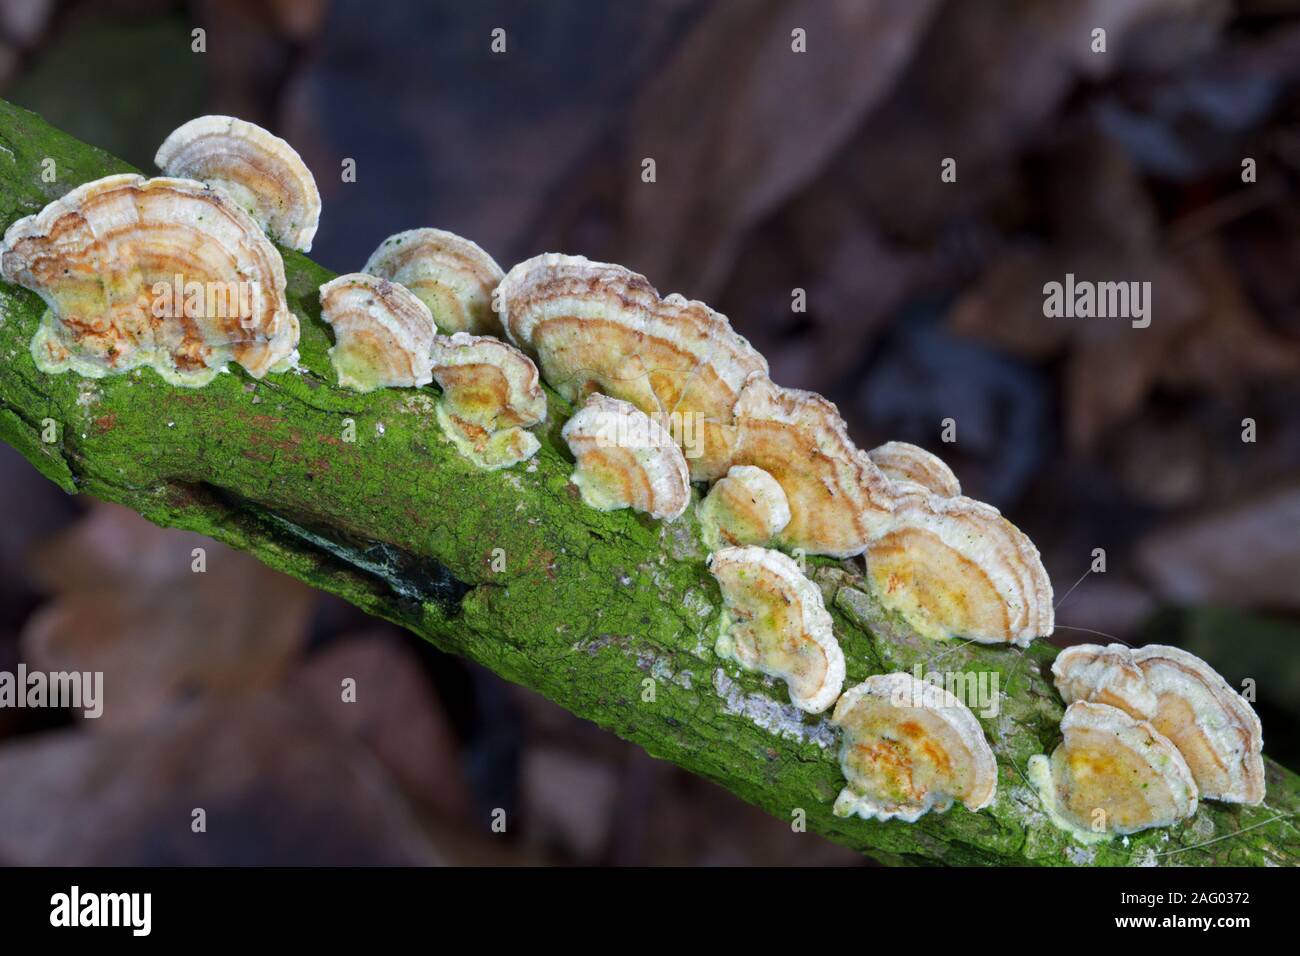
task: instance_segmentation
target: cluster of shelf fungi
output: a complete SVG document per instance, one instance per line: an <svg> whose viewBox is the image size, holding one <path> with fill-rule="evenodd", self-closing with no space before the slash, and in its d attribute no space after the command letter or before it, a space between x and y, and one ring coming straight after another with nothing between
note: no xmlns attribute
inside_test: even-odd
<svg viewBox="0 0 1300 956"><path fill-rule="evenodd" d="M446 231L422 227L384 239L360 272L340 276L319 288L323 319L333 330L330 356L339 387L361 392L438 384L437 422L462 456L485 472L509 468L530 459L541 446L532 431L548 416L543 380L577 409L560 432L576 460L572 478L587 506L603 510L630 508L668 523L692 507L692 485L708 486L696 508L724 605L716 654L784 682L793 705L813 714L829 711L843 738L838 758L846 783L833 808L838 815L910 821L960 802L974 812L997 797L997 763L980 724L966 704L944 688L902 672L876 675L845 690L845 660L820 592L790 554L860 559L875 597L926 638L1024 646L1054 630L1052 588L1035 545L993 507L963 496L957 478L939 457L896 441L866 452L856 449L834 405L818 395L774 384L766 360L713 309L678 295L661 296L646 278L620 266L548 252L503 271L479 245ZM161 178L114 175L81 186L7 229L0 255L2 278L38 292L48 306L30 349L40 371L100 377L147 366L178 387L202 387L233 361L255 379L293 371L300 322L286 304L284 265L275 243L308 252L322 208L313 177L292 146L250 122L208 115L177 128L157 151ZM1177 823L1195 812L1198 798L1259 805L1264 797L1261 727L1250 705L1203 661L1175 647L1070 647L1056 658L1052 675L1067 706L1056 751L1031 759L1030 774L1050 819L1085 842ZM161 308L157 289L179 276L200 288L240 286L240 309L215 311L174 296Z"/></svg>

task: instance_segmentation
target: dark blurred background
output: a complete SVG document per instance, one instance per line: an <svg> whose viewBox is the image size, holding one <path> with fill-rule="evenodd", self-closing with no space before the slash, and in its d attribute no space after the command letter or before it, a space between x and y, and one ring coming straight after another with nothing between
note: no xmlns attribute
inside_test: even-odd
<svg viewBox="0 0 1300 956"><path fill-rule="evenodd" d="M1038 542L1060 599L1058 639L1179 643L1206 658L1232 681L1256 678L1268 753L1300 766L1300 1L1290 0L885 0L413 3L307 0L213 2L0 0L0 94L146 170L167 132L201 112L238 114L288 138L315 171L325 205L313 256L335 271L354 271L390 232L431 224L474 238L504 266L549 249L620 262L647 274L659 289L710 301L770 359L774 380L832 397L862 448L901 438L942 453L972 496L995 503ZM848 863L861 858L767 816L528 693L209 541L207 575L189 573L195 536L157 529L119 508L69 498L0 445L0 668L104 670L112 704L98 722L52 711L0 710L0 861L11 863ZM1154 321L1044 319L1042 284L1065 275L1154 282ZM357 678L358 703L337 707L341 679ZM208 834L190 833L192 808L207 809ZM1095 548L1105 548L1107 572L1087 575ZM940 444L943 419L956 419L957 442ZM488 829L496 807L507 809L507 833ZM957 159L957 182L940 181L946 157ZM193 28L205 29L206 53L192 53ZM354 158L358 181L342 183L340 166ZM506 30L506 52L490 50L493 29ZM1255 160L1256 182L1242 182L1242 159ZM1096 27L1106 29L1106 53L1091 50ZM656 182L642 182L643 159L655 159ZM1254 419L1258 440L1242 442L1244 418ZM805 30L807 53L792 51L794 29ZM794 289L805 290L807 311L792 311Z"/></svg>

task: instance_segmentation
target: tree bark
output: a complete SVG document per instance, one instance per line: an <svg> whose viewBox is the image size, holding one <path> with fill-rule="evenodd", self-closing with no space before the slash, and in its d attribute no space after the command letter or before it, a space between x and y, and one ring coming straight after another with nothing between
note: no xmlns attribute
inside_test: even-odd
<svg viewBox="0 0 1300 956"><path fill-rule="evenodd" d="M959 806L911 825L836 818L830 807L841 786L837 736L824 717L806 717L790 706L784 686L741 671L712 652L721 607L691 511L668 526L628 512L605 514L584 507L568 481L571 465L557 430L571 408L553 393L541 450L532 462L496 474L475 471L444 439L432 413L435 390L392 389L361 396L337 389L326 352L331 338L320 318L316 289L333 275L296 252L284 251L289 303L302 321L302 370L255 381L236 368L201 390L170 387L150 370L97 380L38 372L27 348L45 307L35 294L0 282L0 435L64 490L124 504L157 524L202 532L489 668L691 772L704 776L778 817L889 863L1002 864L1300 864L1300 777L1269 761L1267 803L1254 809L1203 802L1194 820L1084 849L1047 821L1024 774L1028 757L1055 747L1063 706L1046 672L1056 651L1040 640L1030 650L926 641L880 610L864 588L858 563L809 559L809 572L823 589L846 657L849 687L873 673L923 667L998 680L997 714L980 718L999 762L999 794L991 809L972 814ZM51 127L35 115L0 101L0 225L6 226L87 180L131 169L128 165ZM52 422L56 440L42 440Z"/></svg>

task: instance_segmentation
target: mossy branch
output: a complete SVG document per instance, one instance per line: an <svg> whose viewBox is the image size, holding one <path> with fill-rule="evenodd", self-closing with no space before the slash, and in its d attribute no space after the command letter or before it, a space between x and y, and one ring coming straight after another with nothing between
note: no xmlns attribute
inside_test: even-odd
<svg viewBox="0 0 1300 956"><path fill-rule="evenodd" d="M804 717L790 706L784 687L742 672L712 653L721 599L707 571L692 512L670 526L625 512L602 515L582 505L568 481L571 465L557 429L571 409L552 393L550 423L534 462L499 473L478 473L454 452L434 420L434 391L387 390L360 397L337 388L326 356L330 336L319 316L317 288L332 275L298 253L285 252L290 303L302 322L302 371L254 381L237 369L197 391L171 387L150 370L97 380L38 372L27 348L45 306L34 293L0 283L0 435L64 490L125 504L157 524L203 532L532 689L680 767L708 778L775 815L890 863L1009 864L1300 864L1300 777L1269 762L1267 805L1253 809L1207 804L1187 824L1083 849L1046 821L1024 776L1027 759L1054 746L1063 706L1044 674L1055 652L1041 641L1029 651L926 641L880 612L850 564L810 562L831 608L852 684L875 672L923 667L996 679L998 713L980 718L999 759L999 795L991 810L971 814L960 806L912 825L836 818L830 806L842 784L835 735L823 718ZM50 127L33 114L0 101L0 226L5 226L85 181L131 167ZM53 421L57 440L41 440Z"/></svg>

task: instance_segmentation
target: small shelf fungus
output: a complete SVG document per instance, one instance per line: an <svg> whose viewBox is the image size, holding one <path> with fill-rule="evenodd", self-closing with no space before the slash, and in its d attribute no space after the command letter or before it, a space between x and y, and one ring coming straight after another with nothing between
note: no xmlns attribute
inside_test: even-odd
<svg viewBox="0 0 1300 956"><path fill-rule="evenodd" d="M715 480L728 470L733 440L732 409L746 379L755 372L767 375L767 361L742 337L733 331L727 318L702 303L673 294L662 298L646 278L623 267L560 254L545 254L515 265L501 282L498 294L509 339L536 358L545 380L570 402L579 403L595 391L631 403L668 430L685 453L693 480Z"/></svg>
<svg viewBox="0 0 1300 956"><path fill-rule="evenodd" d="M915 821L929 811L946 812L956 800L973 812L987 807L996 795L997 771L994 755L974 714L959 698L940 686L902 672L873 676L845 692L837 704L831 722L843 729L840 762L847 783L832 808L837 816L857 815L865 819Z"/></svg>
<svg viewBox="0 0 1300 956"><path fill-rule="evenodd" d="M38 293L49 307L30 346L38 369L53 374L70 370L93 378L148 365L173 384L195 387L206 384L233 359L256 378L293 367L297 360L298 320L286 305L284 267L279 253L250 217L223 195L193 180L113 175L83 185L8 228L0 254L0 276Z"/></svg>
<svg viewBox="0 0 1300 956"><path fill-rule="evenodd" d="M891 520L870 540L864 556L869 583L883 605L901 614L918 632L936 639L960 637L983 643L1010 643L1026 647L1035 637L1049 635L1055 628L1051 584L1033 542L992 507L965 497L942 498L916 486L900 486Z"/></svg>
<svg viewBox="0 0 1300 956"><path fill-rule="evenodd" d="M786 495L779 483L767 472L754 466L738 465L730 468L725 476L714 484L699 507L699 516L705 542L712 551L723 546L767 545L789 522L791 514Z"/></svg>
<svg viewBox="0 0 1300 956"><path fill-rule="evenodd" d="M1138 720L1150 720L1156 715L1157 701L1129 647L1121 644L1100 645L1084 644L1066 648L1054 660L1052 667L1055 685L1067 705L1080 700L1117 707Z"/></svg>
<svg viewBox="0 0 1300 956"><path fill-rule="evenodd" d="M1175 744L1186 761L1203 799L1260 805L1265 797L1262 726L1252 707L1210 666L1194 655L1173 646L1149 645L1132 652L1158 702L1152 725Z"/></svg>
<svg viewBox="0 0 1300 956"><path fill-rule="evenodd" d="M380 388L421 386L432 381L432 350L436 329L428 308L412 293L402 286L370 275L355 273L341 276L321 286L319 291L323 318L333 329L336 343L328 351L340 385L364 393Z"/></svg>
<svg viewBox="0 0 1300 956"><path fill-rule="evenodd" d="M432 375L444 393L437 410L438 421L462 455L481 468L492 470L504 468L533 457L540 443L526 428L542 423L546 418L547 404L534 363L520 351L498 339L459 332L451 336L436 335L432 350Z"/></svg>
<svg viewBox="0 0 1300 956"><path fill-rule="evenodd" d="M269 236L287 246L307 253L317 230L322 202L313 176L297 152L287 142L255 124L228 116L208 115L191 120L172 132L158 149L154 163L167 175L201 181L222 191L249 214Z"/></svg>
<svg viewBox="0 0 1300 956"><path fill-rule="evenodd" d="M428 306L439 329L446 333L462 332L499 337L503 335L502 324L493 308L493 291L504 275L500 267L478 244L453 233L433 228L417 228L390 236L374 251L361 271L402 284L408 288Z"/></svg>
<svg viewBox="0 0 1300 956"><path fill-rule="evenodd" d="M1168 826L1195 813L1199 794L1190 770L1176 746L1150 723L1135 718L1116 707L1079 700L1068 707L1061 723L1063 740L1050 757L1039 755L1029 758L1029 775L1054 823L1086 843L1156 827Z"/></svg>
<svg viewBox="0 0 1300 956"><path fill-rule="evenodd" d="M889 525L894 490L888 478L853 444L834 404L814 393L776 386L763 373L751 376L734 407L736 439L732 459L734 463L755 466L769 473L785 491L791 518L776 538L785 547L803 549L806 553L845 557L861 554L869 539Z"/></svg>
<svg viewBox="0 0 1300 956"><path fill-rule="evenodd" d="M942 497L954 497L961 494L960 484L956 476L945 462L937 456L913 444L897 441L891 441L867 452L868 457L887 477L896 482L912 482Z"/></svg>
<svg viewBox="0 0 1300 956"><path fill-rule="evenodd" d="M819 713L830 707L840 695L845 675L845 662L820 591L800 570L798 564L780 552L758 547L728 548L710 555L708 567L720 586L725 606L723 625L715 650L721 656L735 660L743 666L783 680L787 685L792 703L808 713Z"/></svg>
<svg viewBox="0 0 1300 956"><path fill-rule="evenodd" d="M566 422L561 432L577 462L571 480L579 489L584 502L591 507L603 511L631 508L657 519L673 520L684 512L690 500L690 481L684 457L668 432L632 404L595 393L589 396L584 406Z"/></svg>

